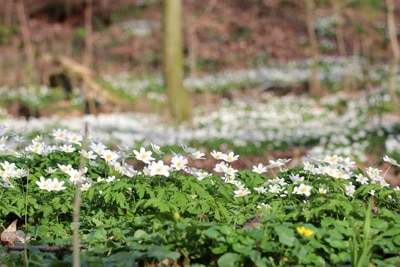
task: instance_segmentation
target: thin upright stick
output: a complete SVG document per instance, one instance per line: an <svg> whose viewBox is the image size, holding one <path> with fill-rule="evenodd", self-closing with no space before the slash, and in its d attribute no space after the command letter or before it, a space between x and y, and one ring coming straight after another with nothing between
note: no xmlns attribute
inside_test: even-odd
<svg viewBox="0 0 400 267"><path fill-rule="evenodd" d="M80 180L79 180L76 185L76 189L74 201L73 214L73 267L80 267L80 247L79 224L80 205L81 201L81 184ZM88 144L88 135L89 137L88 126L86 122L85 126L84 135L82 145L82 149L86 151ZM80 158L80 162L79 171L83 170L86 165L86 160L82 155Z"/></svg>

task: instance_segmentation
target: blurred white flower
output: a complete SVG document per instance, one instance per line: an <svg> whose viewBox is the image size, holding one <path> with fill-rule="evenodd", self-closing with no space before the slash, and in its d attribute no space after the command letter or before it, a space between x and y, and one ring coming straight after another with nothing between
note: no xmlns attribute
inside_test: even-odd
<svg viewBox="0 0 400 267"><path fill-rule="evenodd" d="M150 151L146 151L144 147L142 147L141 146L140 151L134 150L133 151L135 155L135 158L147 164L151 163L149 162L155 159L152 156L152 152Z"/></svg>
<svg viewBox="0 0 400 267"><path fill-rule="evenodd" d="M251 193L249 189L245 188L240 188L242 189L235 190L234 193L234 197L242 197Z"/></svg>
<svg viewBox="0 0 400 267"><path fill-rule="evenodd" d="M222 159L227 162L231 162L236 161L239 157L239 155L236 155L232 152L228 153L230 154L222 154Z"/></svg>
<svg viewBox="0 0 400 267"><path fill-rule="evenodd" d="M161 160L157 161L159 162L152 161L149 165L148 167L150 176L160 175L168 177L170 173L169 172L170 167L168 165L164 165L164 162Z"/></svg>
<svg viewBox="0 0 400 267"><path fill-rule="evenodd" d="M178 154L176 156L175 154L171 160L171 168L172 168L176 170L181 170L185 168L188 162L187 158L182 155Z"/></svg>
<svg viewBox="0 0 400 267"><path fill-rule="evenodd" d="M268 171L268 170L267 166L265 166L261 163L260 162L257 166L255 165L253 166L252 171L253 172L259 174L261 174Z"/></svg>
<svg viewBox="0 0 400 267"><path fill-rule="evenodd" d="M293 193L307 196L307 197L311 195L311 191L313 187L308 185L302 184L298 185L300 186L294 188L293 191Z"/></svg>

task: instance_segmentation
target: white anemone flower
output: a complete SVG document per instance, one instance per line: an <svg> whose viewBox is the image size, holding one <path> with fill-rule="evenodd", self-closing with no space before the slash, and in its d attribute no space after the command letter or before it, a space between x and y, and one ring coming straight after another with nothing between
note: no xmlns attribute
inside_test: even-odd
<svg viewBox="0 0 400 267"><path fill-rule="evenodd" d="M170 167L168 165L164 165L164 162L161 160L159 160L158 162L152 161L148 167L150 176L161 175L168 177L169 175L169 171Z"/></svg>
<svg viewBox="0 0 400 267"><path fill-rule="evenodd" d="M70 145L65 144L61 146L60 145L59 150L60 150L66 153L71 153L75 151L75 148Z"/></svg>
<svg viewBox="0 0 400 267"><path fill-rule="evenodd" d="M398 163L395 159L388 157L390 156L385 155L383 158L384 161L389 163L398 167L400 167L400 165Z"/></svg>
<svg viewBox="0 0 400 267"><path fill-rule="evenodd" d="M101 156L106 162L108 164L113 164L119 157L119 156L116 152L109 150L104 150L102 155Z"/></svg>
<svg viewBox="0 0 400 267"><path fill-rule="evenodd" d="M328 191L326 188L320 187L318 190L319 193L322 194L326 194Z"/></svg>
<svg viewBox="0 0 400 267"><path fill-rule="evenodd" d="M206 154L198 150L197 150L193 152L189 155L192 159L205 159L204 157L205 155Z"/></svg>
<svg viewBox="0 0 400 267"><path fill-rule="evenodd" d="M83 139L82 135L81 135L74 133L68 133L67 138L68 140L67 141L74 144L79 145L81 145L82 137Z"/></svg>
<svg viewBox="0 0 400 267"><path fill-rule="evenodd" d="M239 157L239 155L236 155L232 152L228 153L230 154L222 154L222 159L227 162L231 162L236 161Z"/></svg>
<svg viewBox="0 0 400 267"><path fill-rule="evenodd" d="M255 164L253 167L252 172L259 174L261 174L268 171L268 170L267 166L265 166L261 163L260 163L256 166Z"/></svg>
<svg viewBox="0 0 400 267"><path fill-rule="evenodd" d="M70 177L69 180L71 184L76 184L81 182L86 179L83 177L82 172L74 169L70 169L67 173Z"/></svg>
<svg viewBox="0 0 400 267"><path fill-rule="evenodd" d="M295 185L296 184L304 181L304 177L299 175L300 174L293 175L295 174L290 174L289 177Z"/></svg>
<svg viewBox="0 0 400 267"><path fill-rule="evenodd" d="M223 158L223 153L219 151L213 150L210 154L214 159L218 160L222 160Z"/></svg>
<svg viewBox="0 0 400 267"><path fill-rule="evenodd" d="M277 184L273 184L269 186L268 192L276 194L279 194L282 190L280 186L280 185Z"/></svg>
<svg viewBox="0 0 400 267"><path fill-rule="evenodd" d="M159 155L161 155L165 153L161 151L160 146L157 145L153 143L151 143L151 145L153 152L154 152Z"/></svg>
<svg viewBox="0 0 400 267"><path fill-rule="evenodd" d="M64 185L64 181L58 181L58 178L54 178L51 183L51 187L50 185L51 191L59 191L64 190L67 188Z"/></svg>
<svg viewBox="0 0 400 267"><path fill-rule="evenodd" d="M355 187L352 183L351 181L349 184L350 185L345 185L345 194L352 197L353 196L355 191Z"/></svg>
<svg viewBox="0 0 400 267"><path fill-rule="evenodd" d="M151 163L149 162L155 159L152 156L152 152L150 151L146 151L144 147L142 147L141 146L140 151L134 150L133 151L135 155L135 158L147 164Z"/></svg>
<svg viewBox="0 0 400 267"><path fill-rule="evenodd" d="M86 191L91 187L91 183L84 183L86 184L82 184L80 190L82 191Z"/></svg>
<svg viewBox="0 0 400 267"><path fill-rule="evenodd" d="M360 173L361 174L356 175L356 181L362 184L363 185L365 185L369 183L369 178L364 176L364 175Z"/></svg>
<svg viewBox="0 0 400 267"><path fill-rule="evenodd" d="M85 158L87 159L94 160L97 158L97 155L93 153L95 152L91 150L87 151L85 150L81 150L80 152L80 156L81 155Z"/></svg>
<svg viewBox="0 0 400 267"><path fill-rule="evenodd" d="M175 154L171 160L171 168L175 169L176 170L181 170L185 168L188 162L187 158L182 155L177 154L176 156Z"/></svg>
<svg viewBox="0 0 400 267"><path fill-rule="evenodd" d="M267 190L265 187L261 186L257 187L252 188L260 194L262 194L266 192Z"/></svg>
<svg viewBox="0 0 400 267"><path fill-rule="evenodd" d="M102 155L106 149L107 147L102 143L92 143L90 146L91 149L99 155Z"/></svg>
<svg viewBox="0 0 400 267"><path fill-rule="evenodd" d="M72 166L70 164L68 165L57 164L59 168L62 172L67 173L72 169Z"/></svg>
<svg viewBox="0 0 400 267"><path fill-rule="evenodd" d="M258 210L259 209L263 208L267 209L271 209L271 206L268 204L262 203L259 205L257 205Z"/></svg>
<svg viewBox="0 0 400 267"><path fill-rule="evenodd" d="M298 194L304 195L308 197L309 196L311 195L311 191L313 187L308 185L302 184L298 185L300 186L294 188L293 193Z"/></svg>
<svg viewBox="0 0 400 267"><path fill-rule="evenodd" d="M66 141L69 133L68 132L66 129L55 129L50 135L54 137L56 141Z"/></svg>
<svg viewBox="0 0 400 267"><path fill-rule="evenodd" d="M211 174L206 171L202 170L203 171L197 171L195 174L197 178L197 180L201 181L202 180L206 178L211 176L213 174Z"/></svg>
<svg viewBox="0 0 400 267"><path fill-rule="evenodd" d="M224 162L220 162L220 163L215 164L214 169L214 171L218 172L222 172L220 173L225 172L223 171L227 168L228 164Z"/></svg>
<svg viewBox="0 0 400 267"><path fill-rule="evenodd" d="M40 189L44 190L51 191L52 184L52 180L50 179L45 180L45 179L42 175L40 178L40 181L36 181L36 183L39 187Z"/></svg>
<svg viewBox="0 0 400 267"><path fill-rule="evenodd" d="M245 188L240 188L242 189L235 190L234 193L235 193L234 197L242 197L251 193L249 189Z"/></svg>

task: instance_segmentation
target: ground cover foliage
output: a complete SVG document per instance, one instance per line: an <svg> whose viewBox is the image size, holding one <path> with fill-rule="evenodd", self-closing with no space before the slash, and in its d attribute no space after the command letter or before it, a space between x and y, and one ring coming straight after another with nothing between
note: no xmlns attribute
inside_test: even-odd
<svg viewBox="0 0 400 267"><path fill-rule="evenodd" d="M170 151L153 144L147 147L120 147L116 150L110 149L92 134L87 139L81 134L61 129L53 130L49 136L38 136L30 140L24 140L23 136L3 129L2 134L0 219L5 228L17 218L19 231L25 233L27 239L25 251L10 250L10 245L23 246L17 242L0 247L1 254L0 261L7 266L70 266L72 261L71 248L73 203L77 187L82 193L80 216L80 242L82 266L230 266L367 266L371 264L378 266L397 266L400 261L399 255L400 241L399 190L389 186L384 179L387 171L374 168L359 169L351 159L335 155L309 159L295 168L287 168L290 159L274 159L266 165L254 163L252 170L237 170L231 166L240 156L228 151L213 151L207 155L198 149L186 146ZM206 157L215 159L214 172L193 168L194 162L202 160ZM65 248L55 252L44 252L39 249L47 247ZM386 156L384 160L398 168L400 164ZM133 168L134 162L141 162L145 167L138 169Z"/></svg>

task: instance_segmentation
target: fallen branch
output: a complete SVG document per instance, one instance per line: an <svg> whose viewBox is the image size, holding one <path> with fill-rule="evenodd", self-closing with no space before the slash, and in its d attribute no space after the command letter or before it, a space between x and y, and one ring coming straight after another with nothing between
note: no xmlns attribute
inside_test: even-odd
<svg viewBox="0 0 400 267"><path fill-rule="evenodd" d="M105 100L114 104L129 106L131 103L125 99L110 92L98 84L95 80L93 71L89 68L81 64L70 58L63 56L53 56L49 54L43 55L44 61L50 62L61 67L67 74L80 80L82 83L81 89L82 89L84 94L87 99L95 99L102 96Z"/></svg>
<svg viewBox="0 0 400 267"><path fill-rule="evenodd" d="M30 246L37 249L42 252L53 252L66 251L68 248L64 246ZM9 246L8 249L8 251L22 251L24 250L24 246Z"/></svg>

